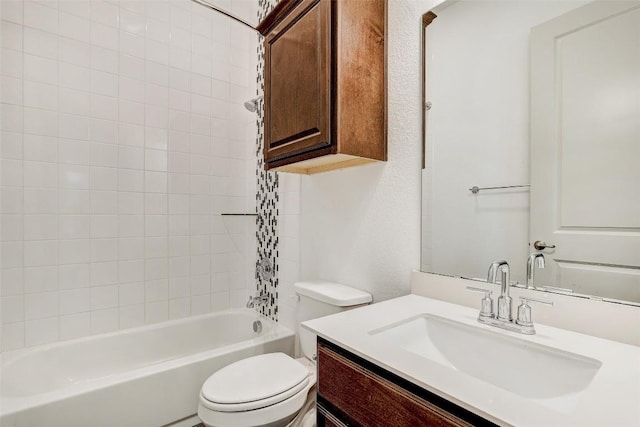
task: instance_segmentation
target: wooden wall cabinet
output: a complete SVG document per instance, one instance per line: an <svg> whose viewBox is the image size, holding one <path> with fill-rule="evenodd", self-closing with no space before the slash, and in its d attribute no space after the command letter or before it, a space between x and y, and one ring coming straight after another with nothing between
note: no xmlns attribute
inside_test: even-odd
<svg viewBox="0 0 640 427"><path fill-rule="evenodd" d="M375 365L370 363L319 337L318 342L317 427L346 426L363 426L410 427L423 426L446 427L495 426L494 424Z"/></svg>
<svg viewBox="0 0 640 427"><path fill-rule="evenodd" d="M386 67L385 62L386 0L282 0L258 26L258 30L265 36L264 143L265 168L280 171L310 174L387 159L386 128Z"/></svg>

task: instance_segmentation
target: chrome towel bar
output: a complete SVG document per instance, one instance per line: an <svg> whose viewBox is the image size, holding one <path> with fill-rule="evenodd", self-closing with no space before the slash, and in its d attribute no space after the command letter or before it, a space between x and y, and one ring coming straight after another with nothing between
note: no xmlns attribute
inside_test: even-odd
<svg viewBox="0 0 640 427"><path fill-rule="evenodd" d="M504 189L515 188L530 187L530 183L525 185L518 185L508 186L488 187L482 187L474 186L471 188L469 188L469 192L470 191L474 194L476 194L482 190L489 190Z"/></svg>

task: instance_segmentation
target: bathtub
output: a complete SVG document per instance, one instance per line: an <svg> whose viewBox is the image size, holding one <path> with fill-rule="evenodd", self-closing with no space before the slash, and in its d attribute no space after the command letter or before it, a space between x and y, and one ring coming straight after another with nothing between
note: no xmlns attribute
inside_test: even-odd
<svg viewBox="0 0 640 427"><path fill-rule="evenodd" d="M230 363L249 356L278 351L293 355L294 333L249 309L232 309L221 312L43 346L3 353L0 357L0 427L57 427L116 426L157 427L167 425L191 416L196 413L200 388L209 375ZM257 319L262 323L262 332L254 333L253 324Z"/></svg>

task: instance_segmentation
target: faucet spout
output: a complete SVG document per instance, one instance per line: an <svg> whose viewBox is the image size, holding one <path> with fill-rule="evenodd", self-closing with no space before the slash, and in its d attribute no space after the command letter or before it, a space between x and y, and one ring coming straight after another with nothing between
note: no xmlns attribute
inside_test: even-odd
<svg viewBox="0 0 640 427"><path fill-rule="evenodd" d="M501 274L501 291L500 296L498 299L498 304L497 317L499 320L510 321L512 320L511 307L512 303L512 299L509 294L510 280L510 270L507 261L503 260L493 261L489 269L487 281L491 283L497 283L497 276L499 271Z"/></svg>
<svg viewBox="0 0 640 427"><path fill-rule="evenodd" d="M247 308L253 308L258 305L266 304L268 302L269 298L267 294L263 294L261 295L257 295L254 297L250 296L248 301L246 305Z"/></svg>
<svg viewBox="0 0 640 427"><path fill-rule="evenodd" d="M492 263L489 268L487 276L487 282L490 283L497 283L497 274L500 266L505 265L509 266L506 260L497 260Z"/></svg>

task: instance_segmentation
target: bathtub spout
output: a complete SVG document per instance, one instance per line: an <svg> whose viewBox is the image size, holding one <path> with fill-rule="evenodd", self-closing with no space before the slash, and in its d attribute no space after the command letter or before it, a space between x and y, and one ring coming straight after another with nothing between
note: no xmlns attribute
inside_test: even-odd
<svg viewBox="0 0 640 427"><path fill-rule="evenodd" d="M246 305L247 308L253 308L257 305L267 304L269 298L267 294L263 294L263 295L256 296L254 297L250 296L248 301Z"/></svg>

